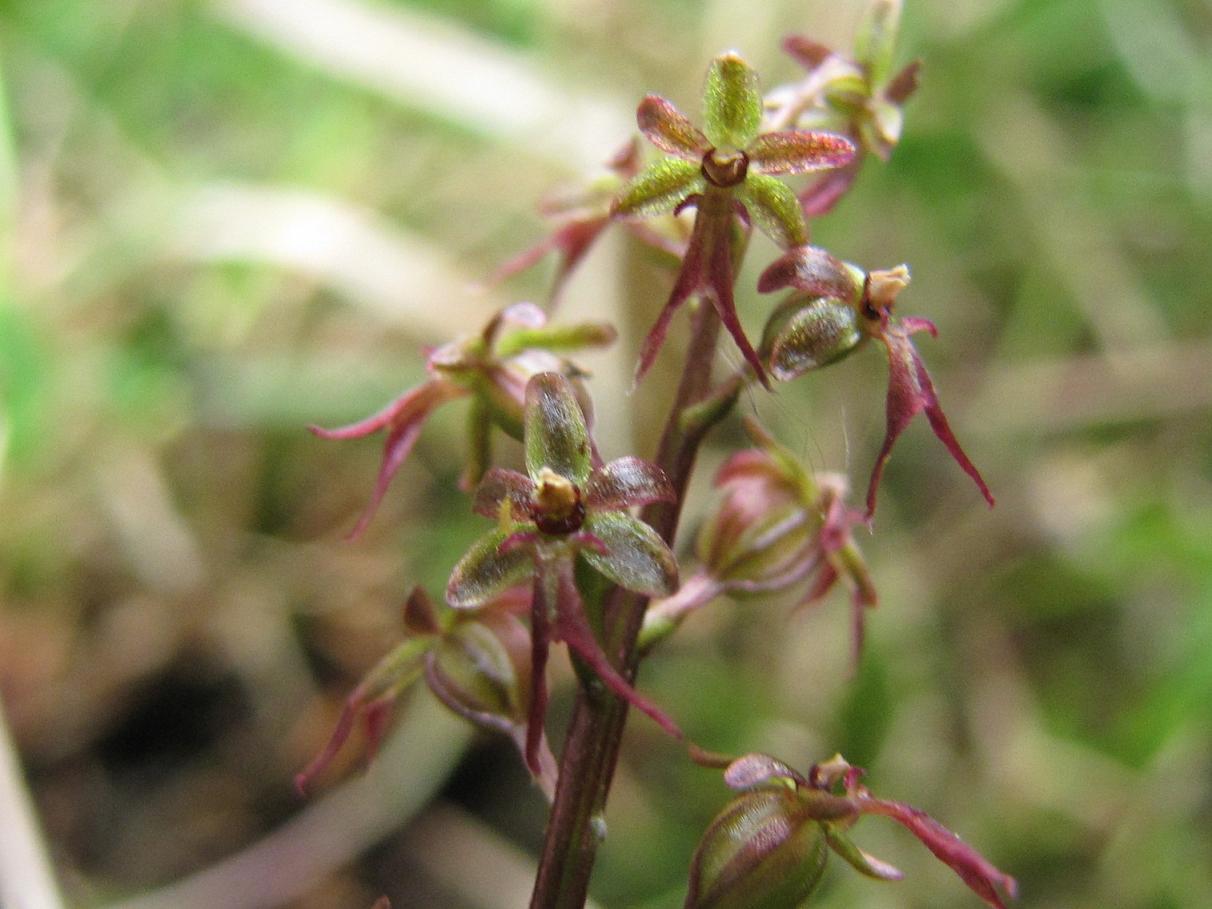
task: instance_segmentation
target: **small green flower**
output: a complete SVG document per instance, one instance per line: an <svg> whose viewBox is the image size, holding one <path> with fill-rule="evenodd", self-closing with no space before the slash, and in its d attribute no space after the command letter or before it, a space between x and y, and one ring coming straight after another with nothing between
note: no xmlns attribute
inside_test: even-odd
<svg viewBox="0 0 1212 909"><path fill-rule="evenodd" d="M955 437L938 400L932 380L910 336L923 330L936 337L938 331L931 321L917 317L894 318L891 311L898 295L910 282L907 266L867 273L813 246L794 248L768 267L759 280L759 291L766 293L789 287L795 290L775 311L768 323L761 346L775 376L785 381L844 358L872 338L884 345L889 365L889 380L886 403L886 433L870 477L867 495L867 519L874 515L878 486L895 441L917 414L924 412L932 430L958 464L976 484L991 508L995 500L984 480Z"/></svg>
<svg viewBox="0 0 1212 909"><path fill-rule="evenodd" d="M692 861L686 909L742 909L759 906L769 909L796 909L803 906L820 880L830 849L865 876L888 881L902 880L903 872L861 850L848 836L849 829L865 814L883 815L904 826L938 858L946 864L992 909L1005 909L1003 895L1016 896L1017 883L927 814L903 803L875 798L859 781L864 771L847 763L840 755L812 767L806 776L767 754L752 753L730 762L723 773L726 784L740 793L713 821L703 837Z"/></svg>
<svg viewBox="0 0 1212 909"><path fill-rule="evenodd" d="M651 596L668 595L677 585L677 563L667 544L646 524L627 513L627 507L674 499L674 493L661 469L636 457L624 457L598 467L581 407L567 378L554 372L533 376L526 388L524 420L525 474L497 467L489 470L478 488L473 506L477 513L498 520L498 527L477 541L453 569L447 589L447 601L457 609L474 608L523 582L532 581L532 679L527 757L535 768L547 698L544 672L550 640L562 640L613 692L652 717L673 736L682 736L670 717L641 697L605 656L588 622L573 576L578 555L605 578L626 589Z"/></svg>
<svg viewBox="0 0 1212 909"><path fill-rule="evenodd" d="M656 95L647 96L636 109L639 129L653 144L670 155L650 165L622 189L613 209L620 216L654 215L696 206L695 224L680 273L670 297L643 345L636 379L647 373L660 349L674 312L696 293L710 299L725 326L763 383L767 383L765 372L738 320L733 295L733 221L739 210L785 249L808 242L807 226L794 192L772 175L796 174L844 166L855 153L849 139L828 133L788 130L759 134L763 105L756 72L736 53L717 56L708 69L704 98L705 124L701 131L669 101Z"/></svg>
<svg viewBox="0 0 1212 909"><path fill-rule="evenodd" d="M426 361L430 379L408 391L379 412L359 422L335 429L309 427L315 435L328 439L357 439L385 429L387 433L381 465L372 499L348 537L357 538L370 523L394 475L407 459L426 419L438 405L457 398L471 397L469 461L462 482L467 489L476 486L486 469L490 448L489 430L493 424L515 438L521 438L524 388L530 377L540 372L557 370L574 378L584 374L560 354L584 348L611 344L616 336L614 328L607 323L582 323L565 326L548 326L546 314L533 303L517 303L498 312L479 333L458 338L431 351Z"/></svg>
<svg viewBox="0 0 1212 909"><path fill-rule="evenodd" d="M811 83L823 86L818 104L805 110L795 121L804 128L833 130L853 139L858 152L848 166L825 176L799 194L806 216L815 218L827 213L852 185L866 152L886 161L899 141L902 129L904 104L917 88L920 61L914 61L895 73L891 71L900 29L901 0L873 0L858 28L852 59L847 59L809 38L793 34L784 40L784 49L808 70Z"/></svg>
<svg viewBox="0 0 1212 909"><path fill-rule="evenodd" d="M531 687L530 632L519 617L530 604L526 592L510 591L489 601L477 610L438 609L420 586L412 591L404 607L405 639L374 666L347 699L327 744L296 778L296 787L302 793L331 763L361 720L368 744L368 761L377 751L396 701L422 678L436 697L451 711L481 729L506 734L524 755ZM536 781L550 798L555 794L556 763L545 740L539 740Z"/></svg>

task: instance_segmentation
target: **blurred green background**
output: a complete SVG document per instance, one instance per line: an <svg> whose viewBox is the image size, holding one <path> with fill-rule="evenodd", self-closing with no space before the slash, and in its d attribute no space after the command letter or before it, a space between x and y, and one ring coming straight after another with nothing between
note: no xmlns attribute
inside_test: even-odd
<svg viewBox="0 0 1212 909"><path fill-rule="evenodd" d="M541 296L551 263L488 294L471 285L543 232L535 199L594 170L631 131L635 100L657 90L694 114L706 60L736 46L773 86L799 74L777 43L792 30L847 49L862 2L677 0L4 0L0 19L0 695L69 905L129 907L366 907L383 892L400 908L524 906L545 812L509 744L473 735L420 696L399 711L398 733L368 775L358 775L356 747L321 795L299 801L290 779L325 738L344 693L399 636L398 607L414 582L439 591L455 558L483 527L454 488L462 452L460 404L432 420L364 540L341 541L372 487L379 442L320 442L302 428L360 418L422 377L421 348L468 329L504 301ZM888 166L871 163L836 213L814 225L814 241L869 268L909 262L915 278L899 307L938 321L941 339L920 342L956 431L1000 500L992 513L922 424L909 430L889 468L876 535L862 540L882 595L858 675L849 673L844 596L799 615L780 605L715 603L646 664L640 685L709 748L769 751L800 767L842 750L881 795L922 806L1020 879L1022 907L1195 907L1212 905L1212 13L1206 0L909 0L901 58L926 61L901 146ZM728 794L642 719L631 724L592 893L599 906L679 907L696 838ZM668 371L626 398L633 353L669 282L614 235L573 279L566 315L610 317L628 329L618 350L591 358L604 454L652 453L652 420L632 421L666 393ZM861 489L882 433L884 364L871 352L741 407L756 410L814 467L849 470ZM813 906L975 907L979 900L905 832L870 819L855 838L908 873L901 885L868 882L835 861ZM742 284L742 318L756 332L770 303L751 289L772 248L756 241ZM710 468L742 437L732 423L712 438L688 522L702 511ZM571 699L571 676L561 656L551 724L556 739Z"/></svg>

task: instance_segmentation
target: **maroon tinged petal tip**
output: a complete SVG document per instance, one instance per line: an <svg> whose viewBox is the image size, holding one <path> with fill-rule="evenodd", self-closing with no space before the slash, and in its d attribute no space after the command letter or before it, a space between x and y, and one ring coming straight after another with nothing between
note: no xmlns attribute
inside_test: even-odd
<svg viewBox="0 0 1212 909"><path fill-rule="evenodd" d="M764 387L771 389L770 380L758 355L748 340L737 315L733 287L731 234L734 209L731 197L708 194L697 198L697 211L691 238L677 280L668 300L643 343L635 377L636 385L650 369L662 345L673 314L694 295L699 294L710 301L719 318Z"/></svg>
<svg viewBox="0 0 1212 909"><path fill-rule="evenodd" d="M1011 898L1017 897L1017 883L1014 878L997 868L954 833L924 812L903 803L862 797L856 800L862 812L882 815L891 818L907 828L938 858L946 864L979 896L993 909L1006 909L999 889Z"/></svg>
<svg viewBox="0 0 1212 909"><path fill-rule="evenodd" d="M874 464L867 492L867 520L871 520L875 511L878 486L895 441L917 414L924 411L935 435L944 445L953 458L975 483L990 506L994 506L995 500L982 476L963 450L951 430L939 403L931 378L908 335L923 330L936 334L936 328L926 319L903 319L900 327L890 326L879 336L886 348L889 362L889 383L886 406L886 428L884 440Z"/></svg>

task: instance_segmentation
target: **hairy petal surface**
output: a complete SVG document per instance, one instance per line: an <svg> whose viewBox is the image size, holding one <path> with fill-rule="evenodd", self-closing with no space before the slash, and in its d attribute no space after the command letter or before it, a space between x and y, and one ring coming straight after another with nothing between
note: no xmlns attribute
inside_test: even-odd
<svg viewBox="0 0 1212 909"><path fill-rule="evenodd" d="M796 785L807 786L807 780L796 770L769 755L761 753L750 753L739 758L729 764L724 773L724 781L730 788L740 791L748 790L772 784L785 785L789 782Z"/></svg>
<svg viewBox="0 0 1212 909"><path fill-rule="evenodd" d="M486 472L476 491L472 511L483 516L494 519L499 517L501 503L508 501L510 508L510 514L515 521L526 521L530 514L531 497L535 487L534 483L528 476L512 470L495 467Z"/></svg>
<svg viewBox="0 0 1212 909"><path fill-rule="evenodd" d="M808 229L797 198L793 191L781 181L763 174L751 172L738 190L738 196L757 226L783 248L800 246L808 242Z"/></svg>
<svg viewBox="0 0 1212 909"><path fill-rule="evenodd" d="M678 569L675 557L663 540L645 523L625 513L619 512L599 512L590 514L585 523L585 529L599 539L606 547L606 555L591 549L583 549L581 554L595 570L627 590L651 596L668 596L677 586Z"/></svg>
<svg viewBox="0 0 1212 909"><path fill-rule="evenodd" d="M715 58L709 66L704 93L705 134L716 148L744 150L757 134L762 116L762 99L757 73L734 51Z"/></svg>
<svg viewBox="0 0 1212 909"><path fill-rule="evenodd" d="M663 470L654 464L634 456L627 456L613 460L591 475L587 488L586 503L590 508L605 510L620 510L632 506L640 506L655 502L672 502L675 498L673 489Z"/></svg>
<svg viewBox="0 0 1212 909"><path fill-rule="evenodd" d="M449 580L446 593L447 602L454 608L472 608L483 604L529 578L534 573L534 556L532 548L524 545L503 547L502 543L522 532L535 532L533 525L520 525L511 531L496 529L477 540L455 566Z"/></svg>
<svg viewBox="0 0 1212 909"><path fill-rule="evenodd" d="M700 164L675 158L664 158L650 165L627 184L613 203L612 213L616 215L650 215L670 213L686 198L703 190L705 186Z"/></svg>
<svg viewBox="0 0 1212 909"><path fill-rule="evenodd" d="M641 132L657 147L670 154L698 163L711 146L706 136L673 104L664 98L656 95L647 95L637 108L637 123Z"/></svg>
<svg viewBox="0 0 1212 909"><path fill-rule="evenodd" d="M832 298L814 298L806 301L792 300L777 309L770 320L771 329L768 334L771 372L781 381L789 381L809 371L840 360L853 351L864 340L854 308Z"/></svg>
<svg viewBox="0 0 1212 909"><path fill-rule="evenodd" d="M791 287L817 297L831 297L846 301L856 300L862 287L862 279L848 266L822 248L811 246L799 246L791 249L765 269L759 279L758 286L759 292L767 293Z"/></svg>
<svg viewBox="0 0 1212 909"><path fill-rule="evenodd" d="M528 473L534 479L545 466L581 487L588 478L591 465L591 444L584 414L570 381L560 373L544 372L531 378L526 388L524 419L525 460Z"/></svg>
<svg viewBox="0 0 1212 909"><path fill-rule="evenodd" d="M765 174L799 174L820 170L843 167L853 159L856 153L853 143L843 136L831 133L799 130L787 130L767 133L757 137L746 150L751 167Z"/></svg>

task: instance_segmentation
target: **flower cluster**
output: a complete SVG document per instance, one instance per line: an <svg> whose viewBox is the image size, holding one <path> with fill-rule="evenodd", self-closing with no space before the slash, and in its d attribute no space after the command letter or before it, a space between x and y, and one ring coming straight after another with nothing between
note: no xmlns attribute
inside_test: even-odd
<svg viewBox="0 0 1212 909"><path fill-rule="evenodd" d="M600 807L609 786L625 706L634 706L679 740L685 736L671 717L632 687L636 661L698 609L723 594L740 600L791 593L806 607L841 585L850 591L854 659L862 652L865 614L879 598L853 531L873 519L879 482L896 440L919 413L992 506L990 490L955 438L911 336L936 327L923 318L893 316L897 296L910 283L907 266L867 272L809 244L808 218L825 213L849 189L865 154L887 158L900 137L903 104L916 86L917 63L892 73L900 0L874 0L850 61L805 38L791 37L784 46L810 70L803 83L762 96L757 75L737 53L722 53L707 68L701 129L665 98L649 94L637 107L638 130L665 156L643 167L634 140L611 160L608 175L585 191L545 207L557 223L553 234L500 267L498 282L552 253L559 255L551 303L608 224L617 223L679 263L671 292L641 344L636 382L652 368L678 310L697 298L696 334L654 464L633 456L604 462L595 444L585 375L566 355L614 341L614 328L603 323L552 326L540 307L522 302L499 311L483 329L428 352L427 380L366 420L316 435L344 439L385 431L386 442L374 494L350 536L363 532L434 408L459 397L471 400L469 458L461 483L474 512L495 523L453 565L440 608L416 589L404 608L405 639L348 696L330 741L296 779L301 790L327 768L360 721L373 755L397 698L421 679L446 707L479 727L510 736L539 785L554 803L540 883L561 890L558 898L536 892L535 904L578 904L589 876L545 863L591 861L588 805ZM875 798L860 782L862 772L837 756L803 774L764 754L726 762L725 783L739 793L711 824L693 858L687 908L805 905L832 850L865 875L891 881L901 873L853 844L848 832L864 814L885 815L908 829L994 909L1015 892L1015 882L927 815L903 803ZM753 446L730 455L714 478L719 497L694 540L698 567L679 583L679 563L670 547L700 442L751 385L791 380L839 361L873 340L883 348L889 364L885 432L868 484L865 512L847 505L849 482L840 474L810 471L753 420L745 422ZM755 225L782 249L758 280L759 292L790 291L770 315L757 348L749 342L736 311L734 281ZM552 644L566 643L582 689L558 787L556 765L546 738L547 666ZM523 443L524 472L492 465L492 426ZM716 385L712 361L721 325L741 352L745 363ZM778 177L824 172L799 195Z"/></svg>

